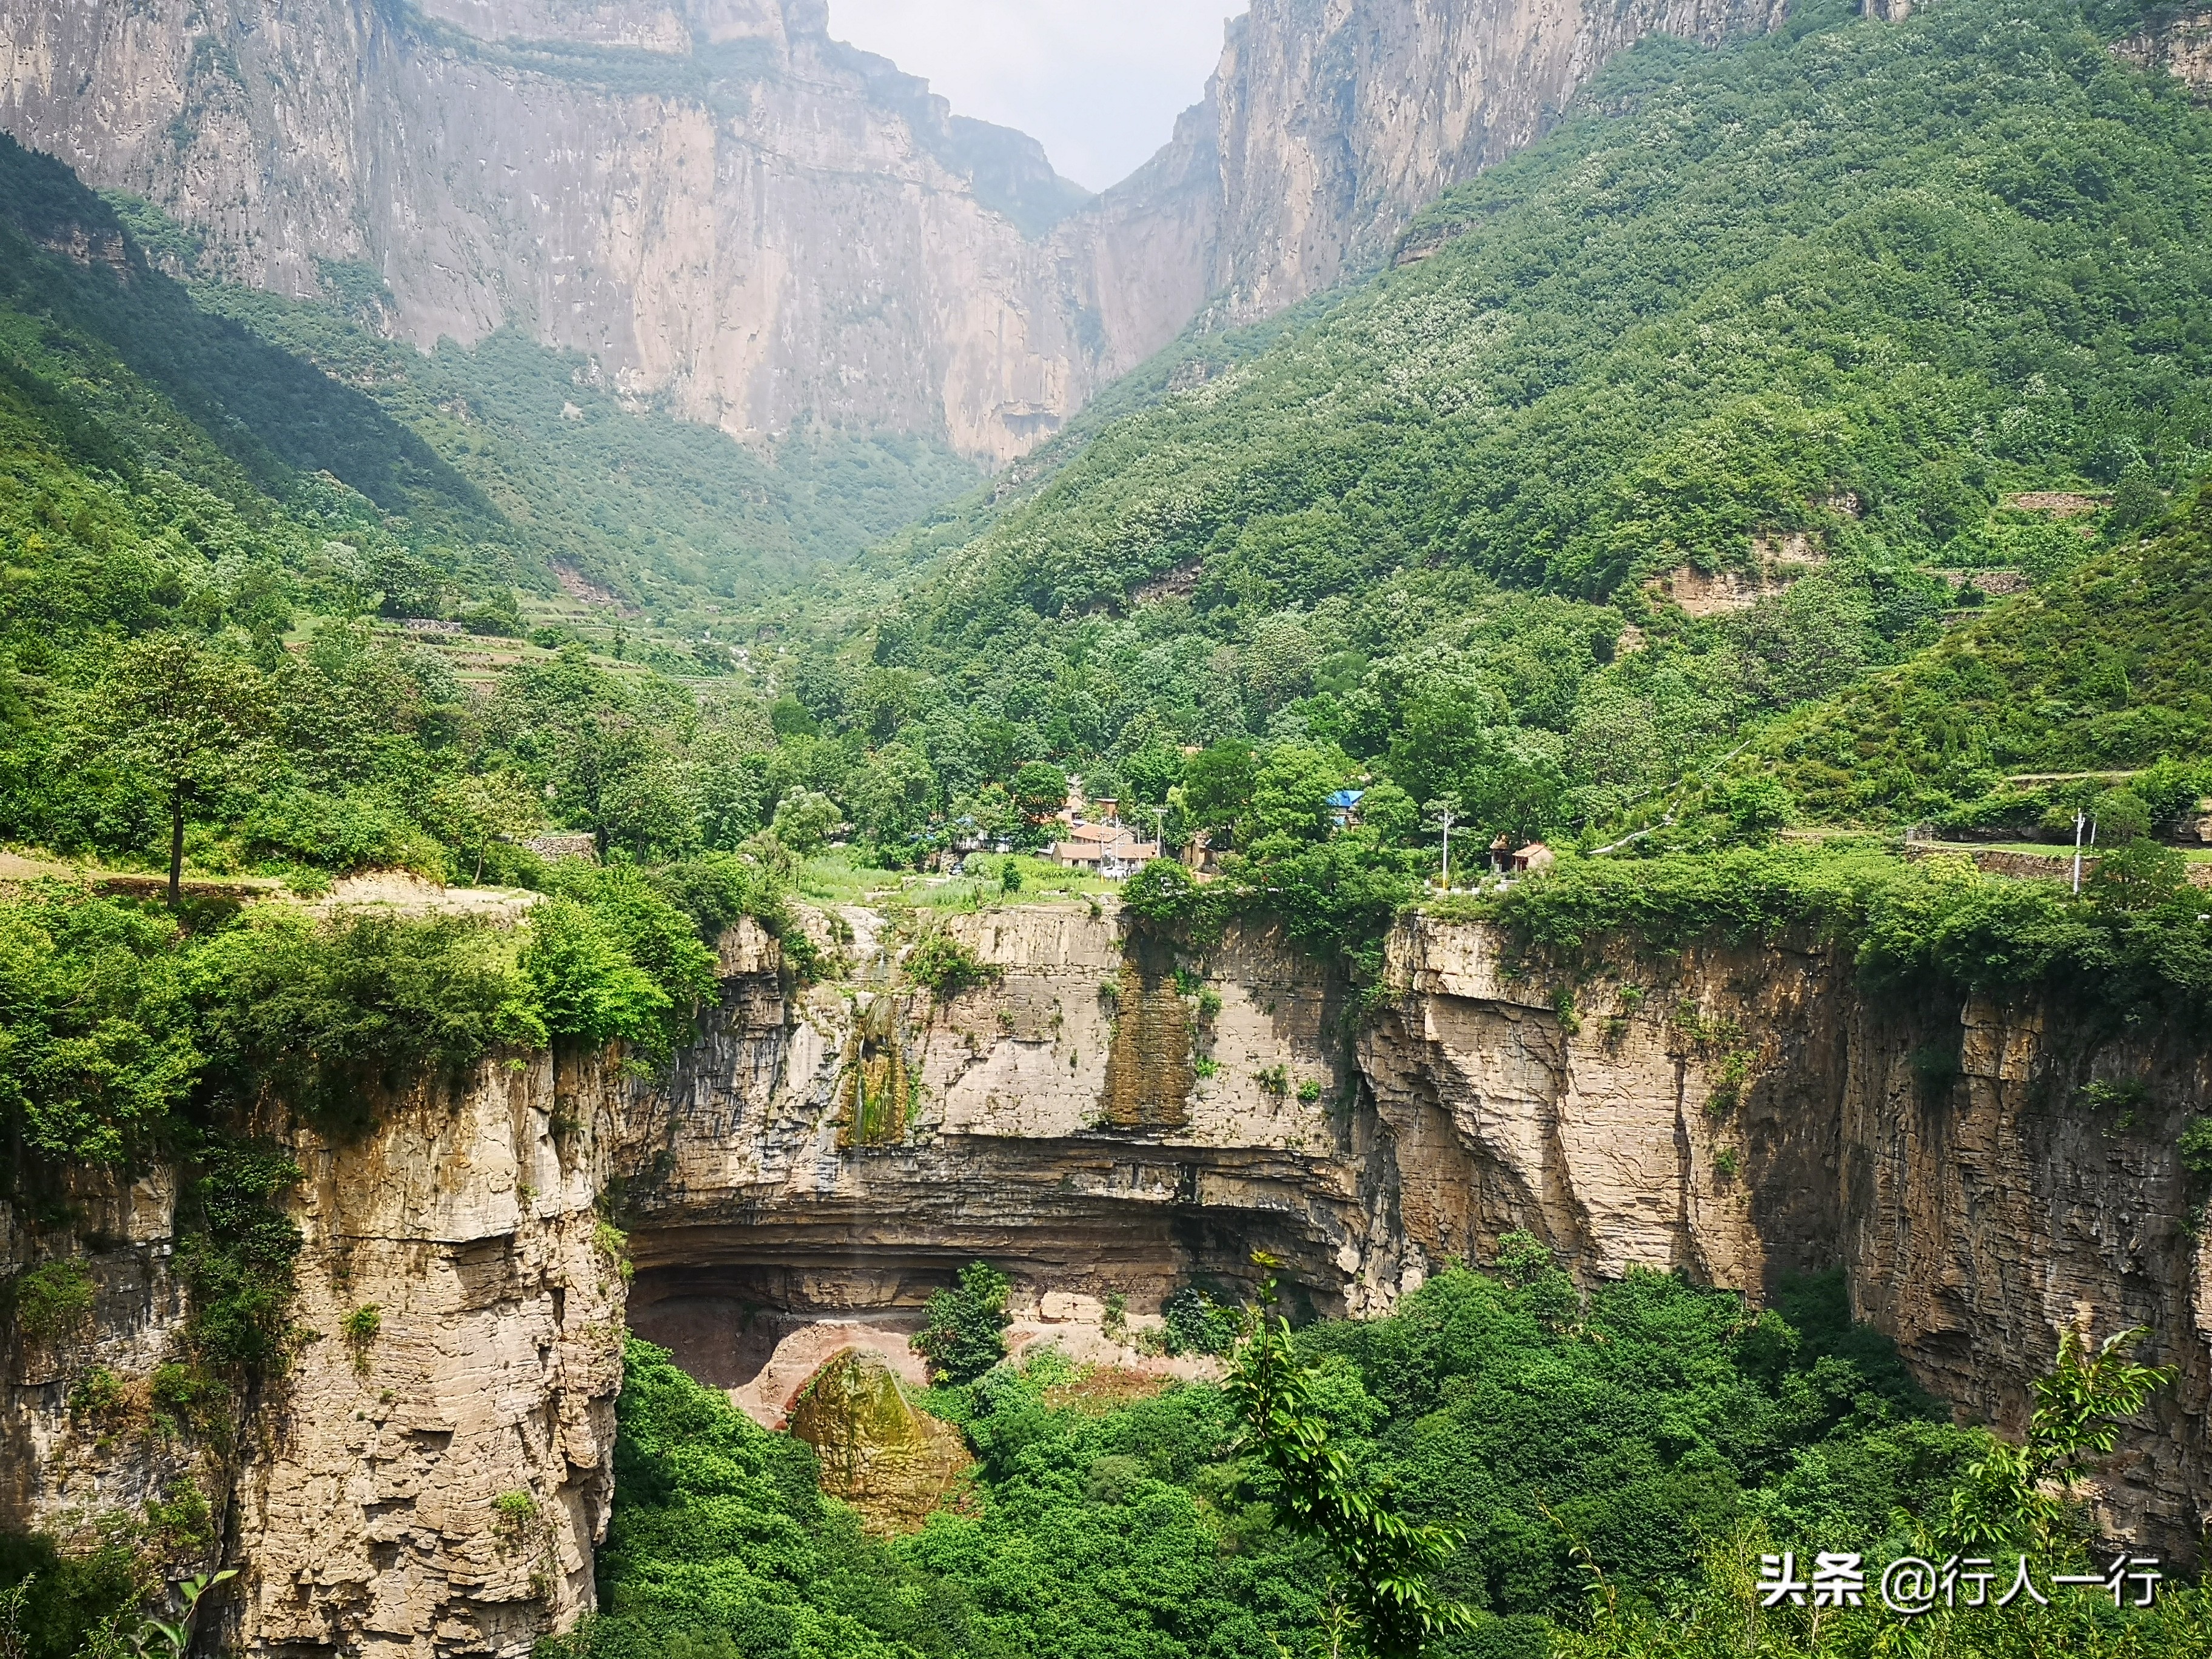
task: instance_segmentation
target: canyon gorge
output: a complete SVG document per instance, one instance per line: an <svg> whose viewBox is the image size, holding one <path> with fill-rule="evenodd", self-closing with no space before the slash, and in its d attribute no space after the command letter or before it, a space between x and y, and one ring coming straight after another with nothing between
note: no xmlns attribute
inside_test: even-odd
<svg viewBox="0 0 2212 1659"><path fill-rule="evenodd" d="M90 184L144 198L198 238L198 271L301 297L336 293L364 273L385 286L384 327L414 343L473 343L508 323L586 360L580 373L762 447L804 431L916 434L995 465L1034 448L1109 381L1153 354L1202 313L1212 325L1260 319L1384 261L1412 213L1444 189L1537 137L1612 52L1653 33L1713 42L1779 21L1780 0L1422 0L1416 5L1263 0L1231 26L1218 71L1155 160L1095 199L1059 177L1033 140L964 118L886 61L839 43L823 0L422 0L422 4L172 0L117 8L9 0L0 7L0 130L62 159Z"/></svg>
<svg viewBox="0 0 2212 1659"><path fill-rule="evenodd" d="M1844 1267L1856 1313L1893 1336L1916 1376L1966 1417L2015 1429L2063 1330L2150 1327L2145 1353L2180 1371L2094 1486L2110 1534L2185 1553L2212 1487L2212 1253L2189 1227L2177 1127L2209 1103L2212 1056L2169 1031L2082 1027L2057 1003L1903 1005L1862 991L1846 953L1810 939L1655 955L1615 938L1572 974L1522 962L1490 925L1410 917L1392 935L1383 985L1365 997L1268 932L1237 928L1205 951L1149 936L1110 906L1042 902L954 917L950 927L989 969L989 981L941 1003L901 975L898 935L866 909L807 915L836 975L800 986L775 939L747 921L721 941L721 995L693 1043L658 1072L611 1052L507 1057L385 1104L368 1133L333 1139L270 1118L306 1177L286 1201L304 1237L296 1316L306 1335L286 1376L222 1408L219 1432L164 1429L156 1374L183 1317L171 1182L82 1183L74 1224L0 1205L0 1271L62 1253L83 1260L98 1285L94 1318L70 1340L10 1349L0 1417L0 1524L89 1539L110 1514L203 1493L215 1549L246 1565L224 1638L245 1653L515 1654L586 1610L612 1491L612 1415L625 1322L767 1421L778 1420L820 1360L854 1347L911 1370L902 1341L928 1293L978 1256L1010 1273L1023 1338L1092 1345L1109 1296L1144 1316L1193 1277L1249 1287L1255 1248L1277 1255L1292 1300L1322 1314L1383 1312L1451 1260L1493 1261L1504 1234L1533 1232L1585 1282L1645 1267L1760 1297L1789 1273Z"/></svg>

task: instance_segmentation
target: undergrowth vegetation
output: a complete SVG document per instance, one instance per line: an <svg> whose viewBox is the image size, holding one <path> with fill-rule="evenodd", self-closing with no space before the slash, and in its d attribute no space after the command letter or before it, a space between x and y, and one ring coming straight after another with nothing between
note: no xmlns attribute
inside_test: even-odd
<svg viewBox="0 0 2212 1659"><path fill-rule="evenodd" d="M1001 755L1043 755L1242 846L1178 762L1183 745L1306 750L1344 786L1386 778L1415 808L1452 794L1481 842L1599 828L1741 744L1747 725L1835 694L1922 651L2014 585L2039 591L2159 522L2212 458L2212 270L2203 236L2212 117L2106 49L2130 9L1966 2L1886 24L1837 6L1798 7L1778 33L1714 51L1650 40L1608 64L1550 137L1449 195L1413 225L1399 265L1269 326L1253 350L1194 336L1150 376L1153 401L1108 423L915 581L911 563L938 526L885 555L886 601L871 636L810 663L794 689L817 719L915 750L937 772L947 800L983 797ZM2197 757L2202 711L2118 713L2117 620L2045 671L2075 714L2014 707L1980 749L1940 735L1974 719L1929 684L1922 705L1951 791L2011 769ZM1802 811L1911 809L1879 752L1836 761L1808 745ZM2187 678L2195 601L2144 610L2131 703L2160 706L2161 678ZM1881 743L1876 702L1850 730Z"/></svg>
<svg viewBox="0 0 2212 1659"><path fill-rule="evenodd" d="M1880 1633L1879 1618L1758 1612L1747 1599L1761 1551L1852 1549L1873 1562L1927 1550L1959 1521L1956 1494L1987 1489L1996 1442L1962 1427L1912 1384L1887 1341L1849 1321L1839 1276L1801 1280L1763 1313L1674 1277L1640 1272L1583 1295L1531 1240L1513 1238L1494 1272L1447 1271L1386 1319L1310 1325L1282 1353L1314 1434L1411 1525L1450 1528L1425 1580L1433 1607L1463 1606L1419 1650L1455 1659L1542 1659L1585 1654L1860 1655ZM1330 1547L1290 1522L1282 1467L1248 1425L1243 1395L1210 1384L1167 1384L1136 1399L1085 1389L1082 1371L1050 1347L921 1398L961 1427L980 1461L969 1484L915 1535L871 1540L843 1506L819 1495L810 1449L757 1427L649 1346L633 1340L618 1416L618 1498L600 1572L601 1613L540 1650L550 1659L637 1659L666 1652L968 1656L1091 1653L1162 1659L1328 1651ZM2170 1582L2162 1609L2128 1617L2083 1593L2060 1591L2054 1607L1948 1620L1945 1650L1971 1659L2039 1652L2150 1658L2207 1615L2201 1593ZM2029 1550L2045 1575L2082 1559L2078 1534L2059 1528L2038 1543L2013 1518L1982 1542ZM1346 1651L1378 1651L1355 1621Z"/></svg>
<svg viewBox="0 0 2212 1659"><path fill-rule="evenodd" d="M1607 934L1662 953L1707 939L1772 942L1791 936L1837 940L1855 952L1863 981L1874 991L1904 996L1984 993L2003 997L2063 988L2075 1000L2137 1023L2165 1018L2201 1022L2212 1014L2212 938L2203 893L2188 883L2179 855L2143 842L2106 856L2077 899L2061 884L1984 876L1961 854L1903 863L1879 847L1744 848L1634 861L1565 860L1543 880L1525 882L1495 897L1462 896L1432 905L1434 914L1498 921L1532 958L1573 968Z"/></svg>
<svg viewBox="0 0 2212 1659"><path fill-rule="evenodd" d="M245 1117L263 1103L277 1101L337 1131L364 1128L379 1103L426 1079L453 1078L501 1045L530 1050L559 1041L595 1048L619 1040L649 1055L665 1055L718 984L711 939L743 915L782 925L781 891L772 873L745 860L710 858L651 872L579 866L513 927L452 916L309 912L280 904L182 918L152 902L94 896L55 885L0 905L0 1000L11 1039L0 1054L0 1124L13 1151L46 1163L126 1164L176 1146L194 1121Z"/></svg>

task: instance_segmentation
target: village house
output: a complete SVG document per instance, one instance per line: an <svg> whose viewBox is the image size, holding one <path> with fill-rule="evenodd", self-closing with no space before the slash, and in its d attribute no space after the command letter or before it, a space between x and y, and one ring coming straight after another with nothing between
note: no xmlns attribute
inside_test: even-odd
<svg viewBox="0 0 2212 1659"><path fill-rule="evenodd" d="M1557 854L1542 842L1533 842L1511 854L1511 868L1515 873L1539 872L1552 868L1557 862Z"/></svg>
<svg viewBox="0 0 2212 1659"><path fill-rule="evenodd" d="M1125 880L1147 862L1162 855L1158 842L1145 840L1118 818L1118 801L1106 798L1091 805L1099 821L1089 821L1079 787L1061 816L1068 826L1066 835L1054 845L1053 858L1064 867L1097 874L1108 879Z"/></svg>

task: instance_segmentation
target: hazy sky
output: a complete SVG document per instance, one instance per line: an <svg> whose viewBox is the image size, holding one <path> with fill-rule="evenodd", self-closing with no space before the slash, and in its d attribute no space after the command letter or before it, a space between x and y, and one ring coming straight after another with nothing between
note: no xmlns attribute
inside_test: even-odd
<svg viewBox="0 0 2212 1659"><path fill-rule="evenodd" d="M1126 177L1170 138L1175 116L1198 100L1221 52L1224 21L1245 9L1245 0L830 0L831 35L890 58L950 100L956 112L1018 129L1041 140L1060 173L1095 191Z"/></svg>

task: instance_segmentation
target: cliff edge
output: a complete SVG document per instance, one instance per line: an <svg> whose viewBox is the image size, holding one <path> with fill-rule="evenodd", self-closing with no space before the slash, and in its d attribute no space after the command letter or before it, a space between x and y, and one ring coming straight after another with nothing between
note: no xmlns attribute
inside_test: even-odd
<svg viewBox="0 0 2212 1659"><path fill-rule="evenodd" d="M1321 1311L1382 1311L1451 1259L1492 1260L1503 1233L1533 1231L1588 1280L1648 1266L1759 1297L1790 1273L1844 1267L1856 1313L1893 1336L1916 1376L1966 1414L2016 1428L2065 1328L2149 1325L2156 1358L2182 1372L2094 1490L2112 1534L2185 1553L2212 1488L2212 1252L2189 1229L2178 1131L2212 1097L2212 1054L2166 1031L2082 1027L2043 1004L1889 1006L1860 991L1848 959L1823 945L1742 947L1652 957L1620 940L1573 979L1521 969L1493 928L1412 918L1391 939L1386 991L1363 1021L1350 988L1269 933L1243 928L1203 952L1133 934L1113 912L1042 904L952 919L991 977L946 1002L902 983L890 936L841 983L795 988L773 941L748 925L724 940L722 1001L664 1073L636 1076L614 1054L489 1061L458 1086L421 1089L349 1143L272 1123L306 1176L288 1200L302 1235L295 1351L288 1372L201 1430L159 1422L156 1374L184 1315L173 1256L177 1194L160 1180L86 1193L73 1225L0 1207L4 1266L70 1253L98 1283L96 1316L65 1343L10 1348L0 1411L0 1524L95 1537L104 1517L198 1491L220 1524L179 1554L243 1567L227 1636L239 1649L518 1655L592 1605L591 1558L612 1492L611 1415L626 1322L703 1380L750 1400L791 1334L824 1325L896 1337L961 1261L986 1256L1013 1276L1018 1311L1121 1294L1142 1313L1194 1274L1237 1283L1261 1246Z"/></svg>

